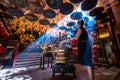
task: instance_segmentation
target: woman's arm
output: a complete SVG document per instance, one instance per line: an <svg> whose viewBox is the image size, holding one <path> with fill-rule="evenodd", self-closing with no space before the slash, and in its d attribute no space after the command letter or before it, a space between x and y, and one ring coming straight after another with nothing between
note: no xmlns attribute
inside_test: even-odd
<svg viewBox="0 0 120 80"><path fill-rule="evenodd" d="M77 40L79 37L82 31L81 28L78 28L77 32L74 38L73 39Z"/></svg>

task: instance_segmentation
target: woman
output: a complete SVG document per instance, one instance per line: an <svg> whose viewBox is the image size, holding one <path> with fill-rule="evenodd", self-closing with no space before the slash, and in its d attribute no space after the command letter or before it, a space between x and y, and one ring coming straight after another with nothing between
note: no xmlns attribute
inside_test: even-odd
<svg viewBox="0 0 120 80"><path fill-rule="evenodd" d="M90 41L89 36L85 28L84 27L84 21L83 20L79 20L77 23L78 29L75 37L72 39L77 40L78 40L78 60L80 64L86 67L88 72L89 80L94 80L94 76L93 78L94 74L93 73L92 62L91 47L92 42Z"/></svg>

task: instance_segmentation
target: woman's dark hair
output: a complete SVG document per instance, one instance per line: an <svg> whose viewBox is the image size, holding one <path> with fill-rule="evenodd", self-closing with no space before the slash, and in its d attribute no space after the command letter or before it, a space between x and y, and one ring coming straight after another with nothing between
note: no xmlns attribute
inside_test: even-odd
<svg viewBox="0 0 120 80"><path fill-rule="evenodd" d="M84 20L78 20L77 22L78 26L80 24L82 27L84 24Z"/></svg>

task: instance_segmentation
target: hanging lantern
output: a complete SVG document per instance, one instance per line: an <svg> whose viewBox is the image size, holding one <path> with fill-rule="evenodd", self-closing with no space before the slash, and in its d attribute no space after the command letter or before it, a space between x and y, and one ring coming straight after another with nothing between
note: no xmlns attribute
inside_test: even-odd
<svg viewBox="0 0 120 80"><path fill-rule="evenodd" d="M75 4L81 3L83 0L71 0L69 1Z"/></svg>
<svg viewBox="0 0 120 80"><path fill-rule="evenodd" d="M71 13L73 11L74 7L71 3L65 2L67 3L65 3L61 6L60 11L63 15L67 15Z"/></svg>
<svg viewBox="0 0 120 80"><path fill-rule="evenodd" d="M98 0L87 0L83 1L83 3L81 4L81 8L83 11L87 11L93 8L97 5Z"/></svg>
<svg viewBox="0 0 120 80"><path fill-rule="evenodd" d="M60 9L63 3L63 0L48 0L46 1L48 5L48 6L54 9Z"/></svg>

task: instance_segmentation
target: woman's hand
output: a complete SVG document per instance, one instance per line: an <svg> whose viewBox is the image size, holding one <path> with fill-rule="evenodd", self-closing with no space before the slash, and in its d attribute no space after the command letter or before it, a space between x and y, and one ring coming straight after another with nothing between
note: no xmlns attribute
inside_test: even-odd
<svg viewBox="0 0 120 80"><path fill-rule="evenodd" d="M75 39L74 38L70 38L71 41Z"/></svg>
<svg viewBox="0 0 120 80"><path fill-rule="evenodd" d="M78 40L78 39L74 37L75 38L71 38L70 41L70 42L74 42Z"/></svg>
<svg viewBox="0 0 120 80"><path fill-rule="evenodd" d="M70 40L78 40L77 37L73 37L75 38L71 38Z"/></svg>

